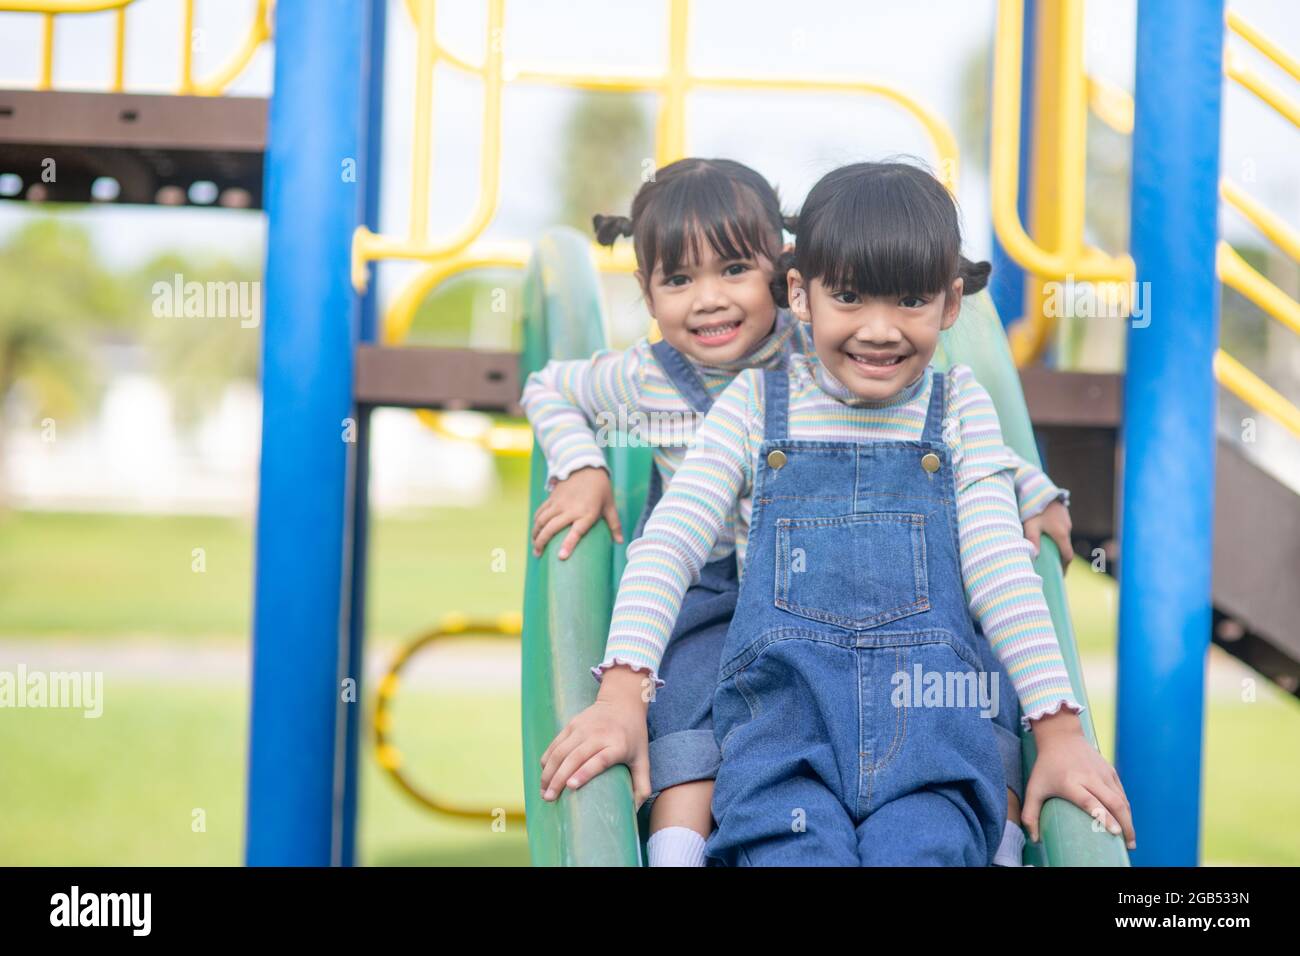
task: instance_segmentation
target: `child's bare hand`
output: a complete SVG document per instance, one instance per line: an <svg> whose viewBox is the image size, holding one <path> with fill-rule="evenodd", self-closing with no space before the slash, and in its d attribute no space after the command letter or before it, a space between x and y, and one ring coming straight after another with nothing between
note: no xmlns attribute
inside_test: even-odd
<svg viewBox="0 0 1300 956"><path fill-rule="evenodd" d="M544 800L555 800L565 788L576 790L611 766L625 763L631 772L635 805L638 809L650 794L650 782L646 712L649 695L642 690L648 679L645 674L620 666L606 670L597 700L572 719L547 748L542 757L541 789Z"/></svg>
<svg viewBox="0 0 1300 956"><path fill-rule="evenodd" d="M538 508L532 531L532 543L534 555L539 557L549 541L566 526L571 528L561 547L558 558L567 559L586 532L603 516L615 541L622 543L623 537L608 473L604 468L588 467L578 470L556 484L547 500Z"/></svg>
<svg viewBox="0 0 1300 956"><path fill-rule="evenodd" d="M1034 557L1038 556L1040 549L1040 537L1044 531L1057 544L1064 569L1068 567L1074 556L1070 534L1072 524L1068 509L1061 501L1054 501L1043 511L1024 522L1024 534L1033 546Z"/></svg>
<svg viewBox="0 0 1300 956"><path fill-rule="evenodd" d="M1022 821L1034 842L1040 840L1039 817L1043 805L1050 797L1063 797L1083 809L1115 835L1123 834L1129 849L1135 849L1135 835L1130 806L1117 773L1086 739L1077 715L1063 709L1058 713L1032 721L1038 756L1026 787Z"/></svg>

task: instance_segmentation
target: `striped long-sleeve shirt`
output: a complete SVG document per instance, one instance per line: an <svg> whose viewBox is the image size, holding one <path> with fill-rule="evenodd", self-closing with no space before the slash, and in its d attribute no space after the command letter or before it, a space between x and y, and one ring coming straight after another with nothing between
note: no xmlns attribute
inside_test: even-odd
<svg viewBox="0 0 1300 956"><path fill-rule="evenodd" d="M600 350L589 359L551 362L527 378L521 401L548 464L548 487L583 467L606 467L601 436L611 430L601 424L660 419L685 422L687 428L649 428L642 434L653 447L653 457L666 489L685 457L689 440L694 434L695 416L653 353L649 339L643 338L625 351ZM716 399L742 370L781 367L794 355L813 351L807 325L796 320L788 310L778 310L773 332L747 355L733 363L709 367L689 359L711 395ZM1069 504L1069 492L1054 485L1045 473L1007 449L1006 454L1015 458L1015 489L1022 523L1042 512L1054 500ZM719 537L711 559L721 558L732 552L734 537L730 526Z"/></svg>
<svg viewBox="0 0 1300 956"><path fill-rule="evenodd" d="M1075 698L1016 508L1013 474L1022 462L1007 452L992 401L967 366L955 365L949 373L943 433L954 463L961 570L968 607L1015 686L1025 722L1056 712L1063 706L1082 712ZM659 686L657 670L687 589L696 581L718 538L734 524L736 552L743 572L758 452L763 440L764 413L761 372L743 372L716 401L672 483L652 515L641 538L631 544L612 619L604 661L593 670L597 677L616 663L647 670ZM790 361L789 436L793 439L833 441L920 440L935 372L931 366L917 381L885 403L860 399L827 373L815 357L795 356Z"/></svg>

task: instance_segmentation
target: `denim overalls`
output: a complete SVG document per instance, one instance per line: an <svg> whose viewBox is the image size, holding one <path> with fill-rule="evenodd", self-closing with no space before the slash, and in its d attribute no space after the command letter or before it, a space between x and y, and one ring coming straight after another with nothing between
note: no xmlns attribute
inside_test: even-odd
<svg viewBox="0 0 1300 956"><path fill-rule="evenodd" d="M699 582L688 589L658 671L666 686L657 690L647 712L652 797L641 808L647 816L654 799L664 789L687 782L715 777L720 757L712 724L712 708L723 641L735 610L739 583L734 553L704 565ZM679 351L662 339L651 346L665 373L694 412L706 414L714 402L697 371ZM653 468L646 504L633 536L639 537L649 516L662 495L662 482L657 465Z"/></svg>
<svg viewBox="0 0 1300 956"><path fill-rule="evenodd" d="M708 842L708 856L731 865L989 865L999 844L1006 817L1005 778L992 723L973 694L943 693L932 703L921 693L929 674L966 689L981 679L981 654L965 596L960 563L953 469L941 432L945 379L934 371L927 417L921 441L832 442L788 439L788 373L765 371L765 431L755 481L747 560L736 614L727 633L714 708L715 729L722 757L712 804L718 828Z"/></svg>

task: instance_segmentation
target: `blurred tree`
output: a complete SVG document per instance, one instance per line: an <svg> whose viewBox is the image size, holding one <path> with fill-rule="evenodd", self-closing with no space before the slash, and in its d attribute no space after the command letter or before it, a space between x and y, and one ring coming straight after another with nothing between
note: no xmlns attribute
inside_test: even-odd
<svg viewBox="0 0 1300 956"><path fill-rule="evenodd" d="M641 99L628 94L597 92L579 93L561 131L561 159L555 171L556 191L556 222L572 226L587 236L592 234L592 216L628 214L633 196L645 177L653 173L655 148L652 126Z"/></svg>
<svg viewBox="0 0 1300 956"><path fill-rule="evenodd" d="M202 253L166 253L152 258L122 277L130 312L140 340L152 353L156 373L172 395L175 420L182 425L193 425L205 409L211 409L227 384L240 379L256 385L259 379L262 309L259 265L253 261L239 261ZM187 313L184 298L176 295L177 286L183 292L197 282L205 297L200 315ZM239 306L248 307L249 318L239 313ZM209 301L209 292L221 293Z"/></svg>
<svg viewBox="0 0 1300 956"><path fill-rule="evenodd" d="M14 232L0 249L0 462L7 446L10 409L17 406L31 423L52 419L56 437L58 427L76 419L94 406L103 385L91 360L89 345L103 329L123 328L123 300L120 286L99 260L84 228L51 217L32 220ZM0 509L4 509L7 498L0 469Z"/></svg>

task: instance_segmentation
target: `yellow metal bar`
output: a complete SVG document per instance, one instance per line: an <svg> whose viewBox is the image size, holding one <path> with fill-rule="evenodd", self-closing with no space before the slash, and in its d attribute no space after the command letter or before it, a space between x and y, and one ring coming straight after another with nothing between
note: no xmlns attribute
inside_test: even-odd
<svg viewBox="0 0 1300 956"><path fill-rule="evenodd" d="M1063 199L1074 185L1063 169L1062 157L1067 147L1063 125L1069 118L1069 110L1063 100L1066 72L1070 58L1062 53L1069 40L1065 35L1064 10L1056 2L1036 5L1034 65L1035 70L1031 109L1033 137L1029 188L1028 219L1033 240L1042 248L1054 254L1068 256ZM1021 367L1032 364L1055 334L1059 321L1058 317L1044 308L1047 281L1054 281L1059 277L1029 273L1026 277L1025 314L1007 330L1014 361Z"/></svg>
<svg viewBox="0 0 1300 956"><path fill-rule="evenodd" d="M110 88L113 92L122 92L125 87L124 81L126 50L126 10L135 0L0 0L0 12L29 12L43 14L42 65L36 88L44 90L53 89L53 60L54 34L57 15L114 12L113 67ZM184 0L181 75L177 93L212 96L221 94L246 67L258 49L271 35L271 0L258 0L255 19L240 47L231 58L208 79L196 81L193 75L194 0Z"/></svg>
<svg viewBox="0 0 1300 956"><path fill-rule="evenodd" d="M41 77L38 86L40 90L52 90L54 47L55 17L53 13L43 16L42 55Z"/></svg>
<svg viewBox="0 0 1300 956"><path fill-rule="evenodd" d="M1293 333L1300 334L1300 305L1246 262L1228 243L1220 241L1217 247L1216 266L1219 277L1223 282L1239 292L1257 306L1289 328Z"/></svg>
<svg viewBox="0 0 1300 956"><path fill-rule="evenodd" d="M1300 105L1291 100L1269 83L1259 74L1242 63L1239 58L1229 52L1225 52L1225 72L1227 76L1247 89L1289 120L1293 125L1300 126Z"/></svg>
<svg viewBox="0 0 1300 956"><path fill-rule="evenodd" d="M377 687L373 723L376 760L413 799L439 814L467 819L499 820L503 813L507 821L517 824L525 821L523 808L503 808L450 802L424 789L403 771L404 755L391 738L394 722L391 704L401 685L400 675L412 656L433 644L449 640L459 640L472 633L491 639L517 640L522 630L522 617L514 613L498 615L496 620L473 620L462 614L447 614L437 629L421 636L402 649Z"/></svg>
<svg viewBox="0 0 1300 956"><path fill-rule="evenodd" d="M352 269L353 286L362 292L368 284L368 262L379 259L404 259L440 263L451 261L484 231L498 204L499 183L501 90L505 74L499 43L489 43L482 67L454 56L436 41L432 0L405 0L419 33L416 121L412 167L410 230L405 238L373 233L363 227L354 235ZM778 90L876 95L891 101L917 119L935 146L941 179L955 191L958 150L955 135L937 114L900 91L882 84L846 79L805 80L775 77L692 77L687 70L689 4L684 0L670 0L670 69L664 76L600 76L573 72L511 71L510 81L622 92L658 92L662 98L657 129L657 160L661 165L679 157L685 149L685 93L694 87L746 91ZM432 72L425 67L426 56L430 66L437 61L485 79L485 108L480 169L480 200L470 221L454 238L434 244L427 242L427 218L430 156L424 142L432 123ZM504 24L504 0L490 0L488 37L499 37ZM428 108L419 101L427 95Z"/></svg>
<svg viewBox="0 0 1300 956"><path fill-rule="evenodd" d="M181 77L179 91L180 95L187 95L193 92L193 41L194 19L194 0L184 0L184 4Z"/></svg>
<svg viewBox="0 0 1300 956"><path fill-rule="evenodd" d="M1056 119L1059 136L1056 153L1059 214L1057 250L1074 260L1082 254L1085 223L1087 97L1083 58L1084 42L1084 13L1082 0L1059 0L1054 4L1041 4L1043 9L1055 6L1059 15L1058 80L1059 96Z"/></svg>
<svg viewBox="0 0 1300 956"><path fill-rule="evenodd" d="M126 33L126 6L117 9L115 17L114 64L113 79L111 87L112 92L123 92L124 86L125 41Z"/></svg>
<svg viewBox="0 0 1300 956"><path fill-rule="evenodd" d="M1300 409L1260 379L1227 353L1220 349L1214 355L1213 366L1216 377L1221 384L1247 404L1273 418L1300 438Z"/></svg>
<svg viewBox="0 0 1300 956"><path fill-rule="evenodd" d="M433 290L443 282L457 275L476 270L499 268L524 269L532 250L527 242L500 242L490 244L482 243L433 264L405 286L386 311L381 328L381 340L386 344L399 344L408 336L419 307ZM527 454L531 449L531 430L526 427L495 425L474 438L451 433L440 413L426 409L419 409L416 416L435 431L445 436L473 440L494 454L513 455ZM635 259L630 249L624 246L616 250L595 246L592 252L600 271L630 274L635 270Z"/></svg>
<svg viewBox="0 0 1300 956"><path fill-rule="evenodd" d="M448 279L468 271L496 268L523 269L531 252L531 246L526 241L483 243L452 257L446 257L421 272L395 297L385 314L380 339L386 344L398 344L407 337L419 306L433 289Z"/></svg>
<svg viewBox="0 0 1300 956"><path fill-rule="evenodd" d="M1294 260L1300 263L1300 233L1228 179L1222 179L1220 186L1221 197L1240 212L1267 237Z"/></svg>
<svg viewBox="0 0 1300 956"><path fill-rule="evenodd" d="M1023 0L1001 0L998 7L997 38L995 50L991 186L994 224L999 238L1008 254L1028 271L1041 276L1072 276L1079 281L1131 281L1135 272L1133 261L1128 255L1111 257L1094 249L1084 248L1076 260L1043 249L1030 238L1020 221L1017 208L1020 146L1019 119L1021 88L1020 68L1023 27Z"/></svg>
<svg viewBox="0 0 1300 956"><path fill-rule="evenodd" d="M92 13L123 8L136 0L0 0L0 12L22 12L52 14L65 14Z"/></svg>
<svg viewBox="0 0 1300 956"><path fill-rule="evenodd" d="M1226 20L1228 28L1240 36L1298 81L1300 81L1300 62L1270 40L1256 28L1246 22L1236 11L1228 10Z"/></svg>
<svg viewBox="0 0 1300 956"><path fill-rule="evenodd" d="M386 311L381 332L381 340L387 344L399 344L408 335L418 307L433 289L446 280L469 271L496 268L524 269L532 250L531 244L523 241L482 242L453 256L444 257L430 265L405 286ZM614 249L593 245L593 256L600 271L630 274L635 271L635 260L630 246L620 245Z"/></svg>
<svg viewBox="0 0 1300 956"><path fill-rule="evenodd" d="M1090 109L1110 128L1124 135L1131 135L1134 127L1134 101L1128 92L1119 87L1097 78L1089 76L1087 80L1088 98Z"/></svg>
<svg viewBox="0 0 1300 956"><path fill-rule="evenodd" d="M430 70L421 69L421 75L430 75L427 110L417 106L416 152L412 170L411 229L406 240L374 233L364 227L358 228L353 237L352 280L357 291L364 291L368 284L368 262L377 259L411 259L434 262L451 259L469 247L484 231L495 213L499 200L500 154L501 150L502 53L500 40L504 26L504 0L489 0L488 37L486 46L484 82L484 113L480 159L480 186L476 206L469 222L449 240L432 245L427 242L428 188L430 179L428 151L419 144L421 116L431 125L432 95ZM433 29L433 0L417 0L421 11L421 46L424 47L425 25ZM417 82L417 101L421 94Z"/></svg>
<svg viewBox="0 0 1300 956"><path fill-rule="evenodd" d="M429 178L431 154L433 85L435 10L434 0L418 0L418 30L412 170L411 207L408 230L410 239L415 242L425 242L427 235L429 192Z"/></svg>
<svg viewBox="0 0 1300 956"><path fill-rule="evenodd" d="M215 96L223 93L246 67L261 45L271 38L272 32L270 0L258 0L254 21L238 50L209 79L194 81L192 92L197 95Z"/></svg>
<svg viewBox="0 0 1300 956"><path fill-rule="evenodd" d="M656 166L661 167L685 156L685 99L689 84L687 57L688 57L689 0L669 0L669 27L668 68L665 87L661 98L659 118L660 134L657 138Z"/></svg>

